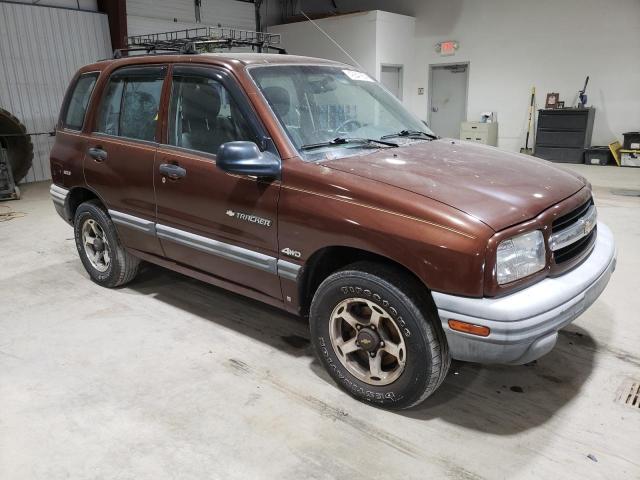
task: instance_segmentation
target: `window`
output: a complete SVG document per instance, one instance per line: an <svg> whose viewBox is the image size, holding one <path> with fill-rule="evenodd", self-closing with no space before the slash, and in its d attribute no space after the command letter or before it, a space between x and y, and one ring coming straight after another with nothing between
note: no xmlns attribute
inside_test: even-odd
<svg viewBox="0 0 640 480"><path fill-rule="evenodd" d="M285 75L265 75L260 78L260 87L268 100L272 109L289 134L296 145L300 145L304 142L301 130L301 125L303 122L310 121L308 104L300 102L300 98L296 94L291 95L290 92L296 92L296 87L292 78Z"/></svg>
<svg viewBox="0 0 640 480"><path fill-rule="evenodd" d="M177 76L174 73L169 114L169 133L168 144L176 146L216 154L220 145L227 142L243 140L256 141L247 123L237 104L223 85L216 81L205 77L191 76Z"/></svg>
<svg viewBox="0 0 640 480"><path fill-rule="evenodd" d="M105 95L102 101L100 108L98 121L96 131L112 135L119 135L119 129L120 111L122 100L122 92L125 80L121 79L111 79L107 87Z"/></svg>
<svg viewBox="0 0 640 480"><path fill-rule="evenodd" d="M70 97L63 123L63 127L75 130L81 130L82 128L86 111L90 97L98 77L98 73L88 73L80 76L77 81L74 87Z"/></svg>
<svg viewBox="0 0 640 480"><path fill-rule="evenodd" d="M115 73L110 79L100 108L96 131L111 135L150 141L154 141L158 115L158 109L164 77L164 68L153 67L149 68L139 68L124 69Z"/></svg>
<svg viewBox="0 0 640 480"><path fill-rule="evenodd" d="M284 129L296 147L304 151L304 147L327 143L325 150L315 149L304 152L303 157L312 161L329 153L333 158L348 154L347 150L363 148L363 143L344 144L332 141L337 138L381 139L390 135L394 136L392 142L401 142L400 138L394 135L404 131L422 132L427 136L433 134L425 125L406 110L399 101L381 87L377 82L365 73L340 67L295 65L291 66L261 66L250 69L250 73ZM413 139L404 141L422 141Z"/></svg>

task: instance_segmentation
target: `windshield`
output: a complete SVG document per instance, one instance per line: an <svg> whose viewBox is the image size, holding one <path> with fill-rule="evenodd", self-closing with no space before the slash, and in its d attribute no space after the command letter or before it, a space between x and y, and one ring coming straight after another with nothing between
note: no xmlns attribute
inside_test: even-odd
<svg viewBox="0 0 640 480"><path fill-rule="evenodd" d="M397 99L366 74L346 67L326 66L277 66L253 67L250 72L288 136L305 159L315 159L329 155L333 158L359 153L351 151L365 148L390 148L409 141L429 140L435 137L425 124L409 113Z"/></svg>

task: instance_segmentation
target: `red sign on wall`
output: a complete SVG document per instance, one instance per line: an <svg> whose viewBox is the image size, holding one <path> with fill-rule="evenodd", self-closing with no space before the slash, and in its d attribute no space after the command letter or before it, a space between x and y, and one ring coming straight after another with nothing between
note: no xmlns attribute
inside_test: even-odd
<svg viewBox="0 0 640 480"><path fill-rule="evenodd" d="M458 42L454 41L444 41L437 44L437 51L443 56L447 56L454 55L459 46Z"/></svg>

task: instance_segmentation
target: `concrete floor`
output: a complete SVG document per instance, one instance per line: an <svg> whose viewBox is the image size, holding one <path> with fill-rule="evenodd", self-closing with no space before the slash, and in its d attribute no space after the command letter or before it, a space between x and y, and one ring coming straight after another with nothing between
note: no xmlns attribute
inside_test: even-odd
<svg viewBox="0 0 640 480"><path fill-rule="evenodd" d="M612 195L610 188L640 188L640 169L574 166L593 182L600 217L614 230L619 248L618 268L607 290L591 309L561 333L556 349L533 366L507 367L455 363L442 388L420 408L401 413L384 412L356 402L336 388L311 354L305 322L260 304L156 267L148 267L129 287L110 291L90 282L76 254L71 229L54 213L45 184L26 185L23 200L0 204L26 214L0 225L0 479L116 478L121 479L197 479L449 478L460 479L495 478L640 478L640 412L615 402L617 391L626 380L640 378L640 197Z"/></svg>

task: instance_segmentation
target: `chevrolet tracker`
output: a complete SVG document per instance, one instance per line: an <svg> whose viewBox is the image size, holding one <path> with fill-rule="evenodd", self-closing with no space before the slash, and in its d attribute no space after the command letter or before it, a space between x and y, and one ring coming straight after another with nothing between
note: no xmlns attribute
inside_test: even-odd
<svg viewBox="0 0 640 480"><path fill-rule="evenodd" d="M62 108L51 158L51 193L56 210L74 229L78 254L92 281L111 288L133 281L141 261L154 263L309 318L311 339L320 360L337 384L357 399L399 410L418 404L434 392L445 378L452 358L470 362L522 364L541 357L553 348L560 330L587 309L605 289L617 261L612 232L598 220L589 182L546 161L485 146L437 137L370 76L345 64L292 55L231 54L149 55L104 61L81 68L71 83Z"/></svg>

